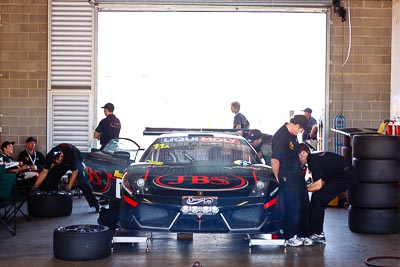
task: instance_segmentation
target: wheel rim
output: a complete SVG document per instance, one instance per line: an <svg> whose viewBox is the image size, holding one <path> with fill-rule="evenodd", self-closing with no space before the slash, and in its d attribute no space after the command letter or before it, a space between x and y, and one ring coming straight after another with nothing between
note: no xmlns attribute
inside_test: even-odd
<svg viewBox="0 0 400 267"><path fill-rule="evenodd" d="M100 232L108 229L108 227L101 225L70 225L72 226L59 227L57 230L61 232L70 232L83 233Z"/></svg>

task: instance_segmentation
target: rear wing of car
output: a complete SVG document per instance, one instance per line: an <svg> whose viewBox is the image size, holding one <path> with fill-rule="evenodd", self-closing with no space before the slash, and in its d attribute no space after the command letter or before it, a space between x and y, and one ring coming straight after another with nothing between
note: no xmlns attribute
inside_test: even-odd
<svg viewBox="0 0 400 267"><path fill-rule="evenodd" d="M143 131L143 135L159 135L167 133L190 132L212 133L213 133L217 132L222 133L234 134L240 131L242 132L241 136L247 136L249 131L252 129L233 129L213 128L165 128L149 127L145 127L145 130Z"/></svg>

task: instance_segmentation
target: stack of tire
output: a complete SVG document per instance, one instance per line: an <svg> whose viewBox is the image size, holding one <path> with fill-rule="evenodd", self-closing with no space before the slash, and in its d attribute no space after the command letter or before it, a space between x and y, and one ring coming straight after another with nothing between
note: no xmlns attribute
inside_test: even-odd
<svg viewBox="0 0 400 267"><path fill-rule="evenodd" d="M387 234L400 232L399 184L400 170L400 136L394 136L374 134L369 135L355 135L353 138L353 158L352 163L358 173L358 181L356 185L348 191L348 200L350 204L348 218L348 224L351 231L359 233L378 234Z"/></svg>

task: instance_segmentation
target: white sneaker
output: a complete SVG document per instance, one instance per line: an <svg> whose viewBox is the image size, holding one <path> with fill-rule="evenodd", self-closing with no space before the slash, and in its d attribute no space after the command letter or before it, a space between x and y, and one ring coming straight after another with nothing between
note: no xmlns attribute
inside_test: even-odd
<svg viewBox="0 0 400 267"><path fill-rule="evenodd" d="M285 244L289 246L298 247L296 246L301 246L303 245L303 241L302 239L297 237L297 235L295 235L295 236L289 239L290 240L285 240Z"/></svg>
<svg viewBox="0 0 400 267"><path fill-rule="evenodd" d="M325 244L326 243L326 239L324 234L323 232L320 234L314 234L310 236L310 239L315 243Z"/></svg>
<svg viewBox="0 0 400 267"><path fill-rule="evenodd" d="M304 246L309 246L313 245L313 240L307 237L302 237L300 238L302 241Z"/></svg>

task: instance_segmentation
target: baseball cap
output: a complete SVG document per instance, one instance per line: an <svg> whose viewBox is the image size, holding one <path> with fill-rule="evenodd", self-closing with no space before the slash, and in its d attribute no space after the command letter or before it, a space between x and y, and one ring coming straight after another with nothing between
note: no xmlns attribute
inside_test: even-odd
<svg viewBox="0 0 400 267"><path fill-rule="evenodd" d="M111 112L115 111L114 110L114 105L111 103L107 103L102 107L100 108L104 108L110 111Z"/></svg>
<svg viewBox="0 0 400 267"><path fill-rule="evenodd" d="M309 121L307 117L304 115L295 115L291 121L291 122L295 124L299 124L304 130L307 130L308 128Z"/></svg>
<svg viewBox="0 0 400 267"><path fill-rule="evenodd" d="M310 113L312 113L312 109L310 108L306 108L303 110L302 111Z"/></svg>
<svg viewBox="0 0 400 267"><path fill-rule="evenodd" d="M51 149L48 154L48 158L52 163L58 159L61 155L62 151L59 147L55 147Z"/></svg>
<svg viewBox="0 0 400 267"><path fill-rule="evenodd" d="M36 143L37 141L34 137L30 136L32 137L28 137L26 140L26 143L29 143L33 141Z"/></svg>
<svg viewBox="0 0 400 267"><path fill-rule="evenodd" d="M262 134L260 130L256 129L252 130L248 133L247 140L250 144L251 143L256 140L260 138L262 138Z"/></svg>
<svg viewBox="0 0 400 267"><path fill-rule="evenodd" d="M4 141L1 145L1 149L5 148L6 147L11 144L13 145L16 143L14 141L10 142L8 141Z"/></svg>

